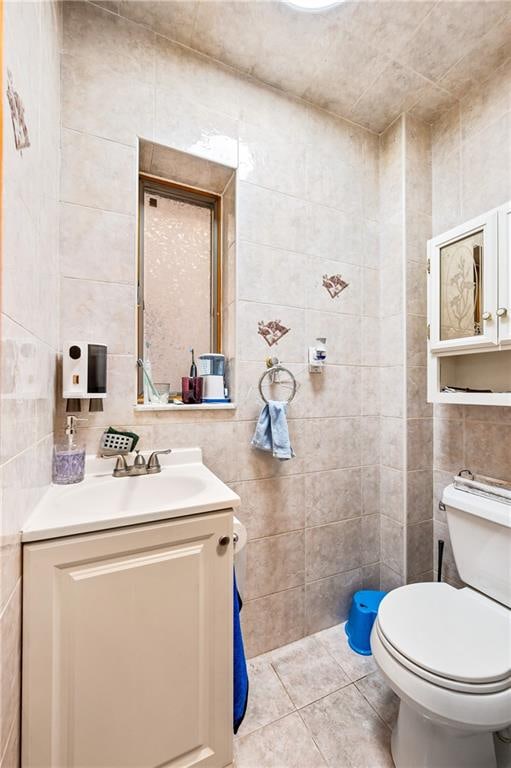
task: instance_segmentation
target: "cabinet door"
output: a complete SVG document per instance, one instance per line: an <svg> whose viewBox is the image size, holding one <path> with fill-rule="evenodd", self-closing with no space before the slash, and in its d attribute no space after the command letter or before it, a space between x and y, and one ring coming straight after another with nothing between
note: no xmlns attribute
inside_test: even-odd
<svg viewBox="0 0 511 768"><path fill-rule="evenodd" d="M511 344L511 201L499 209L499 264L498 268L499 274L498 301L498 306L497 313L498 319L499 341L503 344L507 345Z"/></svg>
<svg viewBox="0 0 511 768"><path fill-rule="evenodd" d="M218 545L221 536L232 536L232 513L223 512L28 545L24 549L24 601L22 763L24 767L101 768L149 768L230 765L232 757L232 544Z"/></svg>
<svg viewBox="0 0 511 768"><path fill-rule="evenodd" d="M497 212L492 211L429 241L429 266L428 307L430 330L430 351L435 352L490 347L497 344Z"/></svg>

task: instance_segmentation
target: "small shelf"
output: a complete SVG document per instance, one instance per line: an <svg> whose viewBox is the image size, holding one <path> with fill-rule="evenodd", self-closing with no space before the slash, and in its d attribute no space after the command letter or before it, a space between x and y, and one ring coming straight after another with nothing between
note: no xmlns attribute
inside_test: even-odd
<svg viewBox="0 0 511 768"><path fill-rule="evenodd" d="M461 354L439 357L431 356L429 365L430 369L430 384L429 401L439 403L488 405L511 405L511 349L488 352L475 352L471 354ZM448 392L442 391L445 386L450 387L469 388L475 390L492 390L487 392L481 391L464 392L460 391Z"/></svg>
<svg viewBox="0 0 511 768"><path fill-rule="evenodd" d="M170 404L138 404L134 406L134 410L138 412L161 411L185 412L192 410L206 411L209 410L233 410L237 407L236 403L207 403L182 405L168 403Z"/></svg>
<svg viewBox="0 0 511 768"><path fill-rule="evenodd" d="M511 406L511 393L476 393L456 392L452 393L444 392L440 392L431 401L437 403L457 405Z"/></svg>

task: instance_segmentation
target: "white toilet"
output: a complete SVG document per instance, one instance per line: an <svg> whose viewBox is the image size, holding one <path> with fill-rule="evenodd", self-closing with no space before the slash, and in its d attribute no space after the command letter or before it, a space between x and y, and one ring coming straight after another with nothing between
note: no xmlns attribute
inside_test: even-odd
<svg viewBox="0 0 511 768"><path fill-rule="evenodd" d="M392 735L392 755L397 768L497 768L494 733L511 726L511 505L493 499L474 495L448 485L443 496L454 555L461 578L471 586L458 590L444 583L419 583L401 587L388 594L382 602L370 637L374 658L391 687L400 698L399 716Z"/></svg>

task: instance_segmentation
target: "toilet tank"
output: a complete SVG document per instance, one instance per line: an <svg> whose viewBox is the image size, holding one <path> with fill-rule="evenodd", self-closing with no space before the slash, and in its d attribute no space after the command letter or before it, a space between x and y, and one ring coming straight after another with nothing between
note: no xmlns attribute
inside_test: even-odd
<svg viewBox="0 0 511 768"><path fill-rule="evenodd" d="M442 499L446 507L447 519L455 561L461 578L465 583L491 598L511 608L511 505L495 499L476 495L457 489L452 485L448 485L444 490Z"/></svg>

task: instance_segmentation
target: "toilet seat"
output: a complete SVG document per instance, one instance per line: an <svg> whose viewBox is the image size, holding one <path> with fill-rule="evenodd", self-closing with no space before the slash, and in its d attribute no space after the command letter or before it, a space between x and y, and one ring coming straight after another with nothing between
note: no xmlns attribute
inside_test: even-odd
<svg viewBox="0 0 511 768"><path fill-rule="evenodd" d="M432 684L455 691L476 694L488 694L511 689L511 610L468 588L457 590L444 583L420 583L398 588L385 597L381 604L375 626L375 631L386 650L402 665L418 676Z"/></svg>

